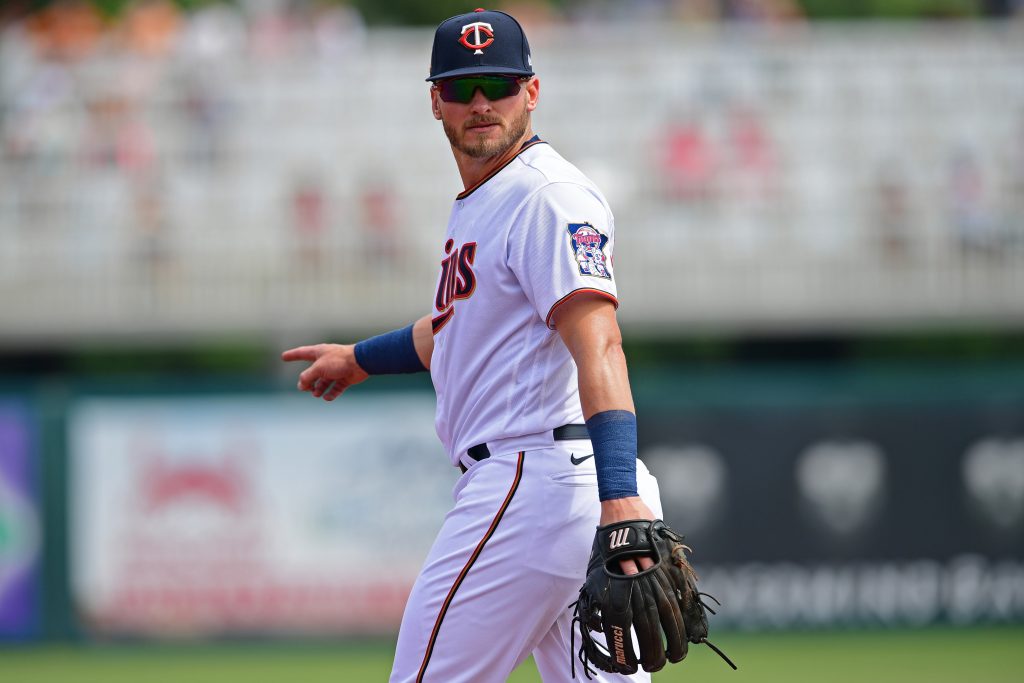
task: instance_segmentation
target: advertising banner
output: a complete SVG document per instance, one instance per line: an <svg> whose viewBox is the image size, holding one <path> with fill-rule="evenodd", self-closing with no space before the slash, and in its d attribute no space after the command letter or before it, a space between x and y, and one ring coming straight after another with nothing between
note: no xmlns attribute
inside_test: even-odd
<svg viewBox="0 0 1024 683"><path fill-rule="evenodd" d="M72 408L69 439L71 476L72 594L86 630L96 633L186 637L232 634L391 633L397 630L408 592L447 509L458 472L448 464L433 430L434 397L422 394L360 397L359 401L329 404L303 397L245 397L82 400Z"/></svg>
<svg viewBox="0 0 1024 683"><path fill-rule="evenodd" d="M660 481L666 519L688 537L704 589L723 601L720 623L752 628L833 625L903 625L1024 621L1024 406L1005 403L956 401L891 405L876 401L842 407L813 406L660 410L654 406L641 412L641 457Z"/></svg>
<svg viewBox="0 0 1024 683"><path fill-rule="evenodd" d="M41 529L35 467L35 446L29 413L20 403L0 400L0 639L23 639L37 635L39 623L39 569L41 542Z"/></svg>
<svg viewBox="0 0 1024 683"><path fill-rule="evenodd" d="M432 394L365 394L357 401L332 404L281 396L154 399L89 399L75 404L69 425L73 597L86 629L95 633L161 636L394 633L412 582L447 509L458 473L447 464L433 431ZM770 628L1024 622L1024 407L1013 401L883 401L867 397L847 404L802 402L775 406L670 406L649 400L640 405L640 456L659 480L667 520L687 536L704 589L724 603L715 622L723 627Z"/></svg>

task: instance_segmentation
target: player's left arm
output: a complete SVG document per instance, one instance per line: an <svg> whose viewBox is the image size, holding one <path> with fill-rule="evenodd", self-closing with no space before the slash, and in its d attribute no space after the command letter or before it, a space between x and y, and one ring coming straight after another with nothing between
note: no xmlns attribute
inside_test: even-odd
<svg viewBox="0 0 1024 683"><path fill-rule="evenodd" d="M621 335L616 318L614 304L606 298L595 294L582 293L561 303L552 313L552 322L578 367L579 392L585 419L611 411L621 411L635 415L635 409L631 393ZM636 519L654 519L654 514L637 494L601 500L601 525ZM614 455L616 457L635 459L635 442ZM631 560L622 562L625 573L636 573L636 567ZM646 569L654 564L648 557L639 557L640 569ZM595 460L599 450L595 446Z"/></svg>

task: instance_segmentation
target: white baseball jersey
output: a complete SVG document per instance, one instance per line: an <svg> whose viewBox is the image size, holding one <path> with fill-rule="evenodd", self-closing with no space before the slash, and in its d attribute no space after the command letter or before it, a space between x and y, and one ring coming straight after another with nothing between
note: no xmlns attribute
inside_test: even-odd
<svg viewBox="0 0 1024 683"><path fill-rule="evenodd" d="M578 596L600 512L593 449L588 439L553 442L552 428L583 421L574 362L551 322L557 305L584 291L616 301L612 267L613 219L607 203L592 182L536 137L525 145L516 158L456 198L443 247L433 315L434 341L431 372L438 399L436 427L453 463L467 466L453 492L454 506L446 518L406 603L390 683L500 683L532 653L544 683L573 681L573 658L581 640L569 606ZM657 516L661 515L660 499L656 479L637 461L638 493ZM597 683L650 683L650 674L614 675L599 671L589 673ZM468 447L486 442L491 456L476 462L464 454ZM576 681L587 678L578 665Z"/></svg>
<svg viewBox="0 0 1024 683"><path fill-rule="evenodd" d="M611 210L594 183L537 137L527 142L515 158L455 199L441 255L441 266L433 306L434 346L430 370L437 397L436 431L455 465L469 447L488 442L493 453L501 453L504 440L510 449L552 446L551 430L563 424L583 422L575 363L552 325L552 313L561 303L582 292L591 292L617 303L611 256L614 243L614 225Z"/></svg>

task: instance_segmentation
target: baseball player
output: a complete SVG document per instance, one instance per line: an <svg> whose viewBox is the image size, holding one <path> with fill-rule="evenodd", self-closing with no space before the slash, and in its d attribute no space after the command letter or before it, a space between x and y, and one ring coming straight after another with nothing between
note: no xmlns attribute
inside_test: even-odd
<svg viewBox="0 0 1024 683"><path fill-rule="evenodd" d="M479 10L443 21L435 32L430 66L430 106L448 138L465 189L454 200L446 234L438 243L439 272L430 312L407 327L350 345L322 344L287 350L282 360L312 362L299 376L298 388L330 402L371 375L429 371L437 394L436 430L454 466L463 472L454 489L454 503L415 582L403 617L390 681L501 682L532 653L544 681L566 681L585 674L599 681L648 681L649 673L636 669L629 628L608 631L609 668L631 658L634 674L608 673L572 661L569 652L581 639L570 608L581 594L597 526L612 528L609 547L629 547L632 530L616 523L648 524L662 513L657 483L636 456L636 421L616 317L617 298L612 257L615 237L612 212L598 187L531 130L531 114L539 102L540 82L533 71L528 42L517 20L503 12ZM650 548L613 560L624 575L640 575L655 565Z"/></svg>

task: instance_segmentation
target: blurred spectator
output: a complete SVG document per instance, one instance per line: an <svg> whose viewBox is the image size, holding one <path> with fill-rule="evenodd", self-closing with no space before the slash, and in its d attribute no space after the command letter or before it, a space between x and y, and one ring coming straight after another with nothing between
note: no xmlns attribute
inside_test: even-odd
<svg viewBox="0 0 1024 683"><path fill-rule="evenodd" d="M912 227L909 202L909 186L904 168L893 159L881 165L877 173L874 188L875 193L873 210L869 215L873 225L867 230L868 234L876 234L883 259L887 262L896 265L904 263L908 258Z"/></svg>
<svg viewBox="0 0 1024 683"><path fill-rule="evenodd" d="M795 0L725 0L726 11L725 16L730 19L743 21L774 24L791 22L804 19L804 12L800 4Z"/></svg>
<svg viewBox="0 0 1024 683"><path fill-rule="evenodd" d="M262 0L258 2L250 2L243 5L248 16L250 49L255 56L268 59L285 57L291 47L300 47L292 44L292 35L295 31L296 13L290 12L285 0Z"/></svg>
<svg viewBox="0 0 1024 683"><path fill-rule="evenodd" d="M129 241L130 256L148 290L151 304L157 304L167 287L172 284L173 270L171 247L169 240L166 201L167 189L159 173L154 172L135 179L131 189L132 206Z"/></svg>
<svg viewBox="0 0 1024 683"><path fill-rule="evenodd" d="M661 192L666 199L679 202L700 204L710 201L714 193L718 162L705 129L693 115L679 114L667 123L658 133L655 143L655 157L658 161L660 169Z"/></svg>
<svg viewBox="0 0 1024 683"><path fill-rule="evenodd" d="M399 254L399 238L398 231L399 221L396 204L396 190L390 182L371 177L363 186L360 193L361 225L364 231L365 252L370 264L389 269L397 265Z"/></svg>
<svg viewBox="0 0 1024 683"><path fill-rule="evenodd" d="M26 164L21 170L26 172L52 170L71 156L71 150L76 149L80 135L78 128L80 104L73 77L62 62L49 61L32 68L26 68L13 83L4 106L5 115L0 150L10 162Z"/></svg>
<svg viewBox="0 0 1024 683"><path fill-rule="evenodd" d="M740 199L756 204L762 204L772 199L776 191L776 180L778 172L778 161L773 142L760 114L752 105L732 105L727 116L727 128L725 150L723 160L728 166L728 188L721 188L732 199Z"/></svg>
<svg viewBox="0 0 1024 683"><path fill-rule="evenodd" d="M171 51L177 38L182 21L177 7L167 0L148 0L130 6L126 11L119 27L125 44L129 49L142 56L155 57L165 56Z"/></svg>
<svg viewBox="0 0 1024 683"><path fill-rule="evenodd" d="M776 205L778 165L774 144L758 110L747 104L730 104L724 114L723 138L717 146L718 171L713 195L721 212L722 231L730 241L730 248L736 253L749 253L769 232L772 208Z"/></svg>
<svg viewBox="0 0 1024 683"><path fill-rule="evenodd" d="M43 61L36 61L38 46L22 23L0 32L0 199L0 214L6 219L0 228L5 234L4 249L16 253L23 248L27 254L47 239L59 239L68 191L69 162L79 150L81 131L81 115L74 77L66 62L48 57ZM28 277L35 270L29 261L7 261L10 268L22 270Z"/></svg>
<svg viewBox="0 0 1024 683"><path fill-rule="evenodd" d="M514 16L523 25L526 32L531 35L531 28L535 31L542 27L552 25L560 18L560 14L549 0L513 0L501 4L500 9Z"/></svg>
<svg viewBox="0 0 1024 683"><path fill-rule="evenodd" d="M218 94L216 86L208 84L203 74L189 72L178 89L180 93L179 107L186 124L185 151L184 156L192 164L202 167L213 167L220 163L224 156L224 134L230 112L228 106Z"/></svg>
<svg viewBox="0 0 1024 683"><path fill-rule="evenodd" d="M35 4L29 0L6 0L0 3L0 30L24 16L30 13L35 9Z"/></svg>
<svg viewBox="0 0 1024 683"><path fill-rule="evenodd" d="M570 0L566 5L566 10L573 19L579 22L596 24L609 23L641 23L647 21L655 21L665 18L670 6L665 0L635 0L631 2L622 2L615 0Z"/></svg>
<svg viewBox="0 0 1024 683"><path fill-rule="evenodd" d="M671 17L675 20L686 23L704 23L716 21L720 19L723 11L719 0L675 0L672 2Z"/></svg>
<svg viewBox="0 0 1024 683"><path fill-rule="evenodd" d="M325 191L320 174L308 171L295 175L290 197L292 224L296 242L297 260L293 261L298 266L298 270L315 276L320 273L324 264L325 238L328 224Z"/></svg>
<svg viewBox="0 0 1024 683"><path fill-rule="evenodd" d="M155 159L155 143L153 134L141 115L139 103L116 90L98 93L88 104L88 127L82 141L84 148L84 160L88 165L99 168L115 168L129 174L142 174L150 169Z"/></svg>
<svg viewBox="0 0 1024 683"><path fill-rule="evenodd" d="M183 28L179 44L182 57L207 64L212 64L218 61L242 54L247 38L247 29L242 16L236 8L226 5L215 4L201 8L191 15Z"/></svg>
<svg viewBox="0 0 1024 683"><path fill-rule="evenodd" d="M69 60L76 60L86 57L96 49L103 33L103 25L100 15L93 4L84 0L70 0L54 3L29 17L27 26L41 57Z"/></svg>
<svg viewBox="0 0 1024 683"><path fill-rule="evenodd" d="M1011 244L1019 253L1024 254L1024 107L1019 112L1014 138L1008 146L1008 156L1005 174L1005 189L1004 194L1006 227Z"/></svg>
<svg viewBox="0 0 1024 683"><path fill-rule="evenodd" d="M330 64L336 63L348 56L364 43L366 30L365 23L357 10L349 5L334 5L320 4L312 16L312 28L317 51L323 60Z"/></svg>
<svg viewBox="0 0 1024 683"><path fill-rule="evenodd" d="M613 0L578 0L565 3L570 15L579 20L599 22L613 21L637 23L667 19L700 23L725 19L762 23L783 23L805 19L804 9L797 0L635 0L631 2L617 2Z"/></svg>
<svg viewBox="0 0 1024 683"><path fill-rule="evenodd" d="M984 172L973 150L966 146L962 146L955 150L951 158L949 172L949 180L950 216L958 243L964 252L995 256L1003 245L998 225L990 205L989 188L986 187Z"/></svg>

